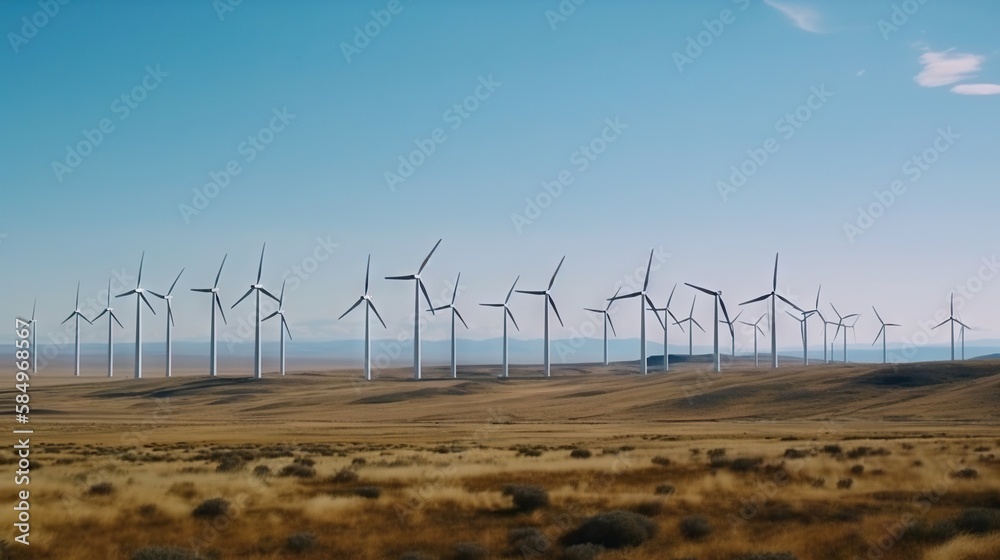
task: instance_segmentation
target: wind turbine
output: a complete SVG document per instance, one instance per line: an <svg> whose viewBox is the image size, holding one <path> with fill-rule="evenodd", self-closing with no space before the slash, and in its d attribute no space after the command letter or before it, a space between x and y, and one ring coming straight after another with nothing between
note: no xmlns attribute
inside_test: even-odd
<svg viewBox="0 0 1000 560"><path fill-rule="evenodd" d="M800 323L800 334L803 346L803 355L804 365L808 365L807 327L808 314L803 313L801 318L787 311L786 312L788 315Z"/></svg>
<svg viewBox="0 0 1000 560"><path fill-rule="evenodd" d="M175 279L167 293L164 295L150 290L150 294L165 301L167 310L166 314L167 318L166 331L166 377L172 377L172 329L174 322L171 303L173 297L172 292L184 270L183 268Z"/></svg>
<svg viewBox="0 0 1000 560"><path fill-rule="evenodd" d="M786 298L777 293L777 278L778 256L776 252L772 289L770 293L764 295L742 303L741 302L740 306L765 300L769 298L771 306L770 311L771 323L770 327L771 339L771 347L772 369L778 368L777 349L776 326L776 298L781 300L801 312L804 311Z"/></svg>
<svg viewBox="0 0 1000 560"><path fill-rule="evenodd" d="M452 311L451 316L451 374L452 378L457 378L457 360L456 337L456 331L455 318L457 317L468 330L468 326L462 317L455 304L461 273L459 273L454 286L453 295L450 303L433 309L434 312L449 309Z"/></svg>
<svg viewBox="0 0 1000 560"><path fill-rule="evenodd" d="M285 288L285 281L283 281L278 300L278 309L263 319L264 321L280 315L279 335L280 333L279 344L280 375L285 376L285 334L287 333L289 339L292 339L285 316L285 311L283 307L283 299Z"/></svg>
<svg viewBox="0 0 1000 560"><path fill-rule="evenodd" d="M693 356L693 329L696 325L703 333L706 332L693 316L693 313L695 306L697 296L695 295L692 301L692 303L688 318L674 322L683 329L682 324L686 322L689 323L689 356Z"/></svg>
<svg viewBox="0 0 1000 560"><path fill-rule="evenodd" d="M753 323L751 323L744 321L739 321L745 325L753 327L754 341L754 349L755 367L759 367L758 351L757 336L758 330L762 335L765 334L759 326L760 321L764 319L768 315L764 314Z"/></svg>
<svg viewBox="0 0 1000 560"><path fill-rule="evenodd" d="M547 288L544 290L534 291L516 290L517 293L544 296L545 300L544 325L544 371L545 377L551 377L550 349L549 328L549 306L554 311L561 326L564 326L553 299L550 293L557 275L566 257L563 256L551 278Z"/></svg>
<svg viewBox="0 0 1000 560"><path fill-rule="evenodd" d="M262 379L262 373L261 336L260 337L261 323L260 298L262 293L275 301L279 301L276 297L264 288L261 282L263 260L266 243L262 245L262 249L256 282L250 286L247 292L235 303L230 307L233 308L254 292L255 298L255 342L254 375L254 379Z"/></svg>
<svg viewBox="0 0 1000 560"><path fill-rule="evenodd" d="M664 356L663 371L669 371L669 336L668 328L671 317L674 321L674 324L679 326L683 332L684 330L680 323L670 310L670 304L676 288L676 283L672 289L665 307L661 309L654 309L654 311L664 311L664 316L661 322L664 326Z"/></svg>
<svg viewBox="0 0 1000 560"><path fill-rule="evenodd" d="M839 335L839 331L843 326L845 333L843 344L844 358L844 363L847 364L847 345L846 334L848 328L853 328L860 316L860 314L841 315L832 303L830 304L838 318L837 329L835 333L834 340ZM844 323L844 320L855 316L855 321L849 326ZM831 351L831 359L832 357L832 349Z"/></svg>
<svg viewBox="0 0 1000 560"><path fill-rule="evenodd" d="M343 314L337 320L343 319L350 312L363 303L365 304L365 357L364 372L366 380L371 381L371 353L369 315L369 311L374 312L377 317L385 329L387 327L374 306L371 295L369 293L370 263L370 254L366 268L365 287L364 294Z"/></svg>
<svg viewBox="0 0 1000 560"><path fill-rule="evenodd" d="M109 315L108 324L108 377L113 377L113 325L117 322L120 327L124 328L113 311L111 304L111 280L109 279L108 287L107 304L106 308L92 321L95 322L107 313Z"/></svg>
<svg viewBox="0 0 1000 560"><path fill-rule="evenodd" d="M640 302L640 373L645 376L648 372L647 356L646 347L646 310L652 310L657 319L664 328L663 322L655 310L655 306L646 291L648 287L651 266L654 250L651 249L642 289L632 293L611 298L609 301L614 301L638 297Z"/></svg>
<svg viewBox="0 0 1000 560"><path fill-rule="evenodd" d="M480 303L481 306L503 308L504 319L503 322L503 351L502 355L503 365L503 370L502 377L505 378L509 377L508 350L508 339L507 318L509 317L518 331L519 329L508 305L520 276L518 276L512 285L503 303Z"/></svg>
<svg viewBox="0 0 1000 560"><path fill-rule="evenodd" d="M35 315L37 300L36 298L33 303L32 314L29 323L31 327L31 340L30 342L32 351L31 355L32 373L37 373L37 356L39 352L36 345L36 324Z"/></svg>
<svg viewBox="0 0 1000 560"><path fill-rule="evenodd" d="M719 318L718 316L720 305L725 319L724 323L728 324L732 332L732 323L729 318L727 310L721 297L722 292L709 290L689 283L684 283L688 286L713 296L715 301L714 310L714 372L721 372L721 364L719 342Z"/></svg>
<svg viewBox="0 0 1000 560"><path fill-rule="evenodd" d="M735 357L735 332L734 325L742 314L743 310L741 310L731 321L727 320L722 322L728 325L731 332L732 349L731 353L731 357L734 361Z"/></svg>
<svg viewBox="0 0 1000 560"><path fill-rule="evenodd" d="M823 345L824 351L824 363L830 363L833 357L832 342L828 342L828 327L832 325L837 325L838 323L827 320L820 310L819 305L821 286L820 286L817 292L817 296L815 304L815 309L813 310L818 317L823 321L823 327L824 341ZM829 355L828 352L828 345L829 347Z"/></svg>
<svg viewBox="0 0 1000 560"><path fill-rule="evenodd" d="M955 361L955 324L958 324L964 327L969 328L963 323L955 318L954 305L954 295L952 292L951 296L950 313L949 318L932 328L935 329L947 323L951 322L951 361Z"/></svg>
<svg viewBox="0 0 1000 560"><path fill-rule="evenodd" d="M136 313L135 360L134 379L142 379L142 349L141 342L142 324L141 320L142 314L142 309L141 304L144 303L155 316L155 312L145 295L145 291L141 286L141 276L144 259L144 251L141 258L136 288L125 293L117 295L116 297L122 297L130 295L136 295Z"/></svg>
<svg viewBox="0 0 1000 560"><path fill-rule="evenodd" d="M608 352L608 327L610 323L613 335L617 336L609 312L610 307L615 299L621 291L620 287L613 297L609 299L605 309L583 308L587 311L602 314L603 324L603 348L604 352L603 356L603 365L609 365Z"/></svg>
<svg viewBox="0 0 1000 560"><path fill-rule="evenodd" d="M425 299L433 314L434 314L433 307L420 275L435 251L443 239L439 239L425 259L416 273L410 275L385 277L389 280L415 280L414 330L414 379L418 380L422 378L421 365L420 319L420 296L422 292Z"/></svg>
<svg viewBox="0 0 1000 560"><path fill-rule="evenodd" d="M816 315L820 317L825 322L819 310L819 302L821 290L821 284L817 291L817 295L815 301L814 308L810 310L804 310L802 313L802 320L801 325L804 350L804 365L808 366L808 320L811 316ZM824 325L824 335L826 330ZM824 343L824 353L825 351L825 341Z"/></svg>
<svg viewBox="0 0 1000 560"><path fill-rule="evenodd" d="M80 376L80 325L79 321L82 317L87 323L92 324L92 322L84 316L80 309L79 304L80 283L78 281L75 310L61 323L64 324L70 320L75 318L75 357L74 376ZM37 348L32 351L37 353Z"/></svg>
<svg viewBox="0 0 1000 560"><path fill-rule="evenodd" d="M887 352L886 345L887 327L895 326L896 327L901 326L900 324L886 323L882 320L876 309L873 306L873 310L881 325L880 331L876 336L873 342L873 346L877 343L879 336L882 336L883 342L883 364L887 364Z"/></svg>
<svg viewBox="0 0 1000 560"><path fill-rule="evenodd" d="M225 254L219 269L212 288L195 289L191 289L192 291L212 294L212 303L210 343L210 376L214 377L217 376L217 371L216 310L221 314L224 323L227 323L220 298L218 294L218 286L222 270L229 254Z"/></svg>

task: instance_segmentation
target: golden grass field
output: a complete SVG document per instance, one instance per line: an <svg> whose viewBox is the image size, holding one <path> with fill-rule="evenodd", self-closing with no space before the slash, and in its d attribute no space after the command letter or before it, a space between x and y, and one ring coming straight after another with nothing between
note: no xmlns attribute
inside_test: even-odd
<svg viewBox="0 0 1000 560"><path fill-rule="evenodd" d="M119 379L37 376L32 382L31 546L16 543L12 508L4 508L3 558L78 560L291 559L428 559L451 560L519 558L715 560L836 560L841 559L1000 560L1000 361L949 364L786 366L774 371L737 365L719 375L691 363L640 378L632 365L553 367L553 379L538 379L536 369L515 366L510 380L496 380L497 367L463 367L458 380L446 379L446 368L425 368L425 381L407 380L408 370L388 372L371 384L357 379L357 372L297 372L286 377L209 379L186 373L172 379ZM10 450L0 466L10 473L0 485L6 504L17 502ZM577 543L604 542L604 549Z"/></svg>

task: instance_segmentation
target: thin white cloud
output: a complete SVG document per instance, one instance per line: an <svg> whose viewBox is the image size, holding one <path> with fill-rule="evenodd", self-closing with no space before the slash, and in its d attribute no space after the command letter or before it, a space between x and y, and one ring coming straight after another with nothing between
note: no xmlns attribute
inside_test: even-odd
<svg viewBox="0 0 1000 560"><path fill-rule="evenodd" d="M953 48L942 52L929 51L922 54L919 59L924 68L913 78L921 87L937 87L952 84L974 76L980 69L985 57L967 53L955 53Z"/></svg>
<svg viewBox="0 0 1000 560"><path fill-rule="evenodd" d="M813 33L825 33L821 27L821 15L815 10L805 6L789 4L783 1L779 2L775 0L764 0L765 3L780 12L789 19L798 28L805 31Z"/></svg>
<svg viewBox="0 0 1000 560"><path fill-rule="evenodd" d="M966 95L977 95L981 96L994 95L1000 95L1000 84L981 83L979 84L962 84L954 86L950 91L957 94Z"/></svg>
<svg viewBox="0 0 1000 560"><path fill-rule="evenodd" d="M861 69L863 70L859 70L856 74L856 77L860 77L859 78L865 75L866 71L867 70Z"/></svg>

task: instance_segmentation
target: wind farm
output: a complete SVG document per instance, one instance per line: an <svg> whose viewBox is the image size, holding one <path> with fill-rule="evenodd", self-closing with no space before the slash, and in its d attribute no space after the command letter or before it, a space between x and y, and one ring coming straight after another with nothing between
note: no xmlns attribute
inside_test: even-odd
<svg viewBox="0 0 1000 560"><path fill-rule="evenodd" d="M11 320L0 339L7 452L0 454L0 560L1000 560L1000 252L997 248L1000 52L997 5L987 2L781 0L466 2L83 2L32 0L0 3L5 35L4 221L0 226L0 310Z"/></svg>

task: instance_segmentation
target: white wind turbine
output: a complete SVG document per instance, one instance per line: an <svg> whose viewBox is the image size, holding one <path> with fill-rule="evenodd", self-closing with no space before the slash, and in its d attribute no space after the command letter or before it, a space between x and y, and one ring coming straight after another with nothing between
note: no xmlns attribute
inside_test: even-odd
<svg viewBox="0 0 1000 560"><path fill-rule="evenodd" d="M363 303L365 304L365 359L364 370L365 380L372 381L371 368L371 352L369 312L374 312L376 316L385 329L387 328L374 305L371 295L369 293L370 263L370 256L369 254L366 269L365 285L364 294L343 314L337 320L343 319L350 312Z"/></svg>
<svg viewBox="0 0 1000 560"><path fill-rule="evenodd" d="M289 340L292 338L285 316L285 311L283 307L283 299L285 288L285 281L283 281L278 300L278 309L263 319L265 321L274 317L280 316L279 332L280 336L279 341L279 351L280 375L284 376L286 372L285 363L285 336L287 332Z"/></svg>
<svg viewBox="0 0 1000 560"><path fill-rule="evenodd" d="M770 293L764 295L742 303L741 302L740 306L765 300L770 298L770 311L771 323L770 327L771 341L771 349L772 369L778 368L777 349L776 326L776 299L780 299L787 304L801 312L804 311L786 298L777 293L777 277L778 255L776 252L772 289Z"/></svg>
<svg viewBox="0 0 1000 560"><path fill-rule="evenodd" d="M420 297L422 293L433 315L433 306L428 295L420 275L431 257L443 239L439 239L425 259L416 273L410 275L385 277L389 280L415 280L414 330L414 379L420 380L422 376L421 362L420 319L421 312L420 305Z"/></svg>
<svg viewBox="0 0 1000 560"><path fill-rule="evenodd" d="M826 322L819 310L819 302L821 290L821 284L817 291L817 295L815 301L814 308L810 310L806 310L802 311L802 317L801 324L802 334L804 353L803 357L804 361L804 365L809 365L808 356L808 320L811 316L816 315ZM826 329L824 324L824 335ZM824 342L824 350L825 348L825 340Z"/></svg>
<svg viewBox="0 0 1000 560"><path fill-rule="evenodd" d="M800 323L800 335L803 346L803 355L804 365L808 365L807 327L807 322L808 316L804 312L801 317L794 315L786 310L786 313L791 317Z"/></svg>
<svg viewBox="0 0 1000 560"><path fill-rule="evenodd" d="M728 324L732 332L732 323L729 318L727 310L721 297L722 291L714 291L688 283L684 283L688 286L705 293L714 296L714 311L714 372L721 372L721 365L719 341L719 309L721 308L725 319L724 323Z"/></svg>
<svg viewBox="0 0 1000 560"><path fill-rule="evenodd" d="M174 325L174 321L172 313L172 292L184 270L183 267L172 284L166 294L160 294L151 290L148 292L152 295L166 302L166 360L165 364L166 370L166 377L172 377L172 328Z"/></svg>
<svg viewBox="0 0 1000 560"><path fill-rule="evenodd" d="M108 324L108 377L113 377L113 327L115 322L122 328L124 328L113 311L111 304L111 280L109 279L108 287L107 304L106 308L92 321L95 322L107 313L109 315Z"/></svg>
<svg viewBox="0 0 1000 560"><path fill-rule="evenodd" d="M741 310L737 315L730 320L719 320L728 325L731 332L731 342L732 346L731 353L731 359L735 360L735 332L734 325L742 314L743 310Z"/></svg>
<svg viewBox="0 0 1000 560"><path fill-rule="evenodd" d="M815 313L823 322L823 327L824 341L823 345L824 353L824 363L830 363L833 357L832 342L828 342L828 327L832 325L837 325L838 323L827 320L820 310L819 307L821 284L818 290L814 309L810 311ZM828 345L829 347L829 355L828 352Z"/></svg>
<svg viewBox="0 0 1000 560"><path fill-rule="evenodd" d="M743 324L749 326L753 328L754 340L754 349L755 367L759 367L757 335L759 331L761 335L765 334L763 330L759 326L760 321L764 319L768 314L763 314L758 320L753 323L751 323L744 321L739 321Z"/></svg>
<svg viewBox="0 0 1000 560"><path fill-rule="evenodd" d="M505 378L509 377L508 348L508 333L507 322L508 316L518 331L519 329L509 307L509 302L519 279L519 275L512 285L503 303L480 303L481 306L502 308L504 316L503 325L503 350L502 354L503 370L502 377Z"/></svg>
<svg viewBox="0 0 1000 560"><path fill-rule="evenodd" d="M235 303L230 307L233 308L245 299L253 292L255 296L255 346L254 379L262 379L262 368L261 335L260 337L261 324L260 297L262 293L277 302L278 300L275 296L265 289L261 283L262 269L264 253L266 246L266 242L262 247L262 249L256 282L250 286L247 292Z"/></svg>
<svg viewBox="0 0 1000 560"><path fill-rule="evenodd" d="M35 318L37 299L35 299L33 303L32 314L29 321L31 332L31 338L30 342L32 350L31 355L31 359L32 373L37 373L37 356L39 352L36 345L36 332L37 324Z"/></svg>
<svg viewBox="0 0 1000 560"><path fill-rule="evenodd" d="M566 257L563 256L551 278L547 288L544 290L534 291L516 290L518 293L543 296L545 298L544 327L544 371L545 377L551 377L550 349L549 326L549 306L554 311L561 326L564 326L553 299L550 293L557 275Z"/></svg>
<svg viewBox="0 0 1000 560"><path fill-rule="evenodd" d="M653 311L658 321L665 327L652 301L647 292L651 268L651 263L653 256L655 250L651 250L648 262L642 289L638 291L624 295L619 295L615 296L608 301L612 302L619 300L634 298L638 298L640 302L640 373L644 375L648 374L648 369L646 345L646 311Z"/></svg>
<svg viewBox="0 0 1000 560"><path fill-rule="evenodd" d="M603 323L603 365L609 365L608 348L608 328L610 324L613 335L617 337L609 312L610 307L615 299L621 291L620 287L613 297L608 300L605 309L583 308L587 311L600 314L602 315Z"/></svg>
<svg viewBox="0 0 1000 560"><path fill-rule="evenodd" d="M951 294L950 313L949 318L931 328L935 329L947 323L951 323L951 361L955 361L955 324L959 324L963 327L969 328L963 323L955 318L954 305L954 293Z"/></svg>
<svg viewBox="0 0 1000 560"><path fill-rule="evenodd" d="M136 288L125 293L117 295L116 297L122 297L130 295L136 295L136 315L135 360L134 379L142 379L142 349L141 342L142 324L141 320L142 314L142 309L141 304L145 303L150 310L155 316L155 312L145 295L145 291L141 286L141 277L144 258L144 251L141 258Z"/></svg>
<svg viewBox="0 0 1000 560"><path fill-rule="evenodd" d="M195 292L208 293L212 294L212 302L210 342L210 376L214 377L217 376L217 343L216 310L221 314L223 322L227 324L219 294L219 290L218 286L222 270L229 254L225 254L219 269L212 288L206 288L190 289Z"/></svg>
<svg viewBox="0 0 1000 560"><path fill-rule="evenodd" d="M881 318L877 311L873 305L873 310L881 325L880 331L876 336L873 342L873 346L877 343L879 336L882 336L883 342L883 364L887 364L887 350L886 345L887 327L898 327L903 325L891 323L885 323Z"/></svg>
<svg viewBox="0 0 1000 560"><path fill-rule="evenodd" d="M684 333L684 330L677 318L673 314L670 309L670 305L676 288L676 283L671 291L666 304L664 308L653 310L656 311L664 311L664 316L661 322L664 327L664 356L663 371L669 371L669 335L668 328L671 317L673 320L675 325L679 326Z"/></svg>
<svg viewBox="0 0 1000 560"><path fill-rule="evenodd" d="M693 298L691 307L688 318L675 322L676 325L681 326L683 331L683 328L682 324L686 322L689 323L688 330L689 338L689 356L693 356L693 329L695 325L704 333L706 332L693 316L693 312L696 304L696 293Z"/></svg>
<svg viewBox="0 0 1000 560"><path fill-rule="evenodd" d="M92 322L84 316L80 309L79 304L80 283L78 281L75 310L61 323L64 324L70 320L75 318L75 357L74 376L80 376L80 354L81 350L80 345L80 318L92 325ZM36 348L32 351L37 353Z"/></svg>
<svg viewBox="0 0 1000 560"><path fill-rule="evenodd" d="M848 328L853 328L859 319L860 318L860 314L841 315L831 302L831 306L838 318L837 329L835 332L834 341L837 337L842 327L845 333L843 341L843 347L844 363L847 364L847 343L846 336ZM853 317L855 318L851 325L847 325L844 321ZM832 349L831 351L831 360L832 358Z"/></svg>
<svg viewBox="0 0 1000 560"><path fill-rule="evenodd" d="M433 309L434 312L449 309L451 310L451 377L457 379L457 358L456 335L456 327L455 318L457 317L467 329L469 328L455 305L460 279L461 273L459 273L454 286L453 295L450 303Z"/></svg>

